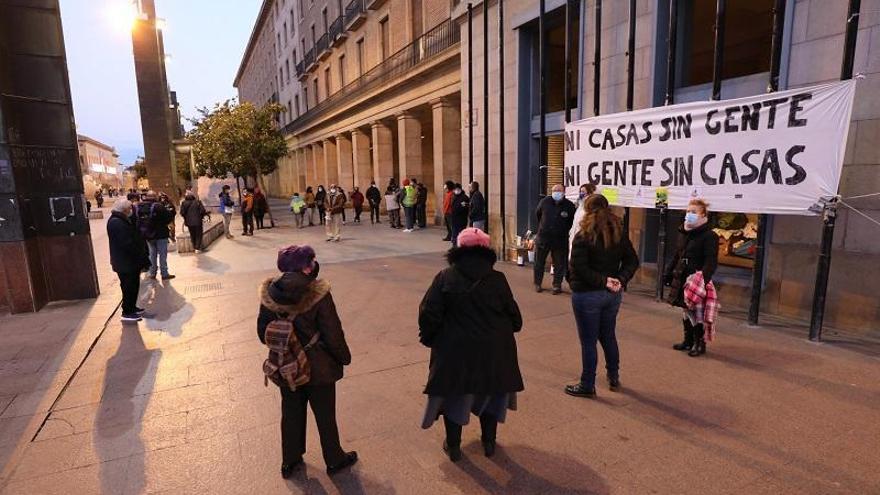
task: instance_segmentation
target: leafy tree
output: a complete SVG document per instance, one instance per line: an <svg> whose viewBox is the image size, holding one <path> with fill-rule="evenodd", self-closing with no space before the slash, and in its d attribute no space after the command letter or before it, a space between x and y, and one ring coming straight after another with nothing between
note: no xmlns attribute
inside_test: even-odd
<svg viewBox="0 0 880 495"><path fill-rule="evenodd" d="M147 177L147 169L145 163L144 157L138 157L134 164L129 168L133 173L136 182L141 179Z"/></svg>
<svg viewBox="0 0 880 495"><path fill-rule="evenodd" d="M269 195L262 175L273 173L277 168L277 160L288 153L286 142L276 124L277 116L286 109L282 105L275 103L257 107L248 102L238 104L235 100L228 100L209 109L205 107L198 110L200 116L191 120L193 127L188 136L193 143L197 176L225 177L230 174L237 178L253 176L264 194ZM274 226L272 215L269 211L270 223Z"/></svg>

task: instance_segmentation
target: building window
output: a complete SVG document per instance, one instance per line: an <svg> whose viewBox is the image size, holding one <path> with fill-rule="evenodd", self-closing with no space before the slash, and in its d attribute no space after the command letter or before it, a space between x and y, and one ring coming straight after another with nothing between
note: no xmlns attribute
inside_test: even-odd
<svg viewBox="0 0 880 495"><path fill-rule="evenodd" d="M339 83L340 89L345 86L346 82L345 81L345 55L340 55L338 60L339 60L338 64L339 68Z"/></svg>
<svg viewBox="0 0 880 495"><path fill-rule="evenodd" d="M359 77L363 75L364 71L365 54L364 51L364 38L362 38L357 41L357 57L358 75Z"/></svg>
<svg viewBox="0 0 880 495"><path fill-rule="evenodd" d="M295 18L294 14L294 10L292 7L290 10L290 34L292 39L296 38L295 37L294 34Z"/></svg>
<svg viewBox="0 0 880 495"><path fill-rule="evenodd" d="M546 111L550 113L563 111L565 104L564 78L565 54L565 30L564 7L550 12L546 16L546 46L548 70L546 97ZM532 115L538 115L540 111L540 78L538 36L538 24L536 22L530 26L532 63L535 68L532 79ZM569 108L577 108L577 92L579 71L575 69L572 73L569 97ZM579 24L579 9L575 7L573 25L577 31ZM571 59L576 65L578 58L578 43L573 43L574 50ZM580 35L576 32L575 37Z"/></svg>
<svg viewBox="0 0 880 495"><path fill-rule="evenodd" d="M318 79L317 77L313 79L313 89L315 100L315 105L317 105L319 101L319 84Z"/></svg>
<svg viewBox="0 0 880 495"><path fill-rule="evenodd" d="M725 18L725 32L722 77L726 79L769 71L772 30L772 18L773 0L740 0L728 3ZM716 12L716 2L688 0L677 0L679 5L677 60L678 64L676 78L679 87L692 86L711 82L713 77L714 51L714 27Z"/></svg>
<svg viewBox="0 0 880 495"><path fill-rule="evenodd" d="M325 33L329 32L328 14L326 6L322 11L322 15L324 30Z"/></svg>
<svg viewBox="0 0 880 495"><path fill-rule="evenodd" d="M316 42L316 33L315 26L313 23L310 28L311 34L311 38L313 48L314 47Z"/></svg>
<svg viewBox="0 0 880 495"><path fill-rule="evenodd" d="M304 86L303 87L302 89L303 93L303 100L305 108L303 109L308 112L309 106L308 87Z"/></svg>
<svg viewBox="0 0 880 495"><path fill-rule="evenodd" d="M289 122L293 120L293 110L292 105L290 100L288 100L287 105L287 121Z"/></svg>
<svg viewBox="0 0 880 495"><path fill-rule="evenodd" d="M300 102L299 95L295 95L294 97L294 101L295 117L296 119L300 114Z"/></svg>
<svg viewBox="0 0 880 495"><path fill-rule="evenodd" d="M388 18L387 16L380 21L380 30L381 34L380 41L380 52L383 61L388 57L390 45L390 34L388 24Z"/></svg>
<svg viewBox="0 0 880 495"><path fill-rule="evenodd" d="M283 88L284 86L284 79L283 68L279 68L279 88Z"/></svg>
<svg viewBox="0 0 880 495"><path fill-rule="evenodd" d="M286 47L288 43L288 38L287 23L285 22L283 23L284 43L284 47Z"/></svg>
<svg viewBox="0 0 880 495"><path fill-rule="evenodd" d="M304 56L305 56L307 52L306 51L305 38L304 36L301 40L301 49Z"/></svg>
<svg viewBox="0 0 880 495"><path fill-rule="evenodd" d="M324 69L325 91L325 98L329 97L331 93L331 72L329 66Z"/></svg>
<svg viewBox="0 0 880 495"><path fill-rule="evenodd" d="M289 60L285 60L285 66L286 78L286 82L289 83L290 81L290 65Z"/></svg>
<svg viewBox="0 0 880 495"><path fill-rule="evenodd" d="M276 43L280 50L281 45L282 47L281 40L281 35L279 34L277 34L277 39Z"/></svg>
<svg viewBox="0 0 880 495"><path fill-rule="evenodd" d="M297 51L294 49L292 53L292 61L294 65L297 63Z"/></svg>

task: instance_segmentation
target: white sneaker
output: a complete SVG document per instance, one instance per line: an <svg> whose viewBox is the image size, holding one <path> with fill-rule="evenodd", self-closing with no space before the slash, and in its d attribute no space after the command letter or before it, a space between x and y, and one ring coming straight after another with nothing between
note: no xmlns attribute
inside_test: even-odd
<svg viewBox="0 0 880 495"><path fill-rule="evenodd" d="M121 317L121 321L124 322L138 322L142 321L142 317L141 316L137 314L133 314L129 315L124 313Z"/></svg>

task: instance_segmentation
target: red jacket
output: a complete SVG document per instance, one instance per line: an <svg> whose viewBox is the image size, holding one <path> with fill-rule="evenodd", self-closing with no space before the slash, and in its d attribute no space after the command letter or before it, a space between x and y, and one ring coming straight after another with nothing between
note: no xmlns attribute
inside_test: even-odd
<svg viewBox="0 0 880 495"><path fill-rule="evenodd" d="M452 213L452 199L454 195L452 191L446 191L443 202L443 211L446 216Z"/></svg>

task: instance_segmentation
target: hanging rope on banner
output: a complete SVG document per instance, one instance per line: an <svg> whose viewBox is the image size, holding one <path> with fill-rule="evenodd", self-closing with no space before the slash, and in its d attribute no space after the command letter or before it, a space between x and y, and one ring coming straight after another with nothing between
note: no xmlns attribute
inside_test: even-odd
<svg viewBox="0 0 880 495"><path fill-rule="evenodd" d="M874 193L862 195L854 196L843 198L840 199L844 200L848 200L861 199L871 197L880 196L880 192L876 193Z"/></svg>
<svg viewBox="0 0 880 495"><path fill-rule="evenodd" d="M866 219L871 222L879 226L880 226L880 221L875 219L863 212L845 202L843 199L837 201L842 205L848 208Z"/></svg>

